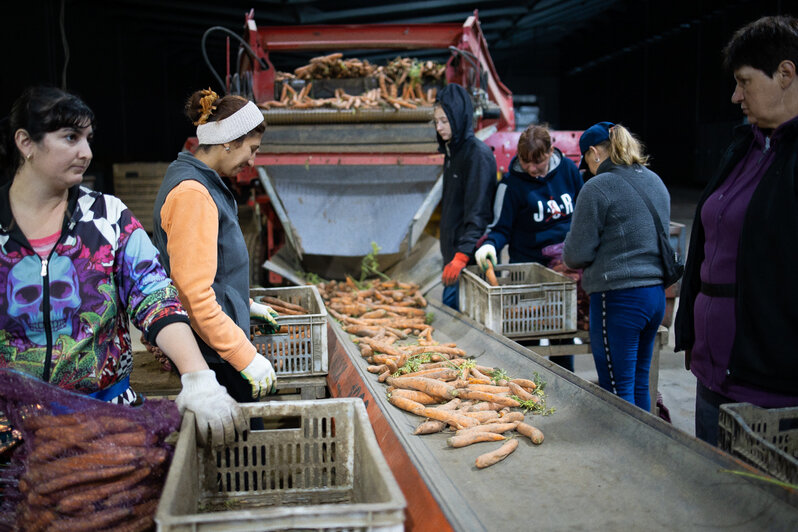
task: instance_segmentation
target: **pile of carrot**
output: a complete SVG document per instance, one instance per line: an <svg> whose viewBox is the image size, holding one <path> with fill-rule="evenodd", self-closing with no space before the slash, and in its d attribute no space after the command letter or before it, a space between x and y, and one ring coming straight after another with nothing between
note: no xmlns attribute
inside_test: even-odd
<svg viewBox="0 0 798 532"><path fill-rule="evenodd" d="M93 531L107 528L119 531L149 530L152 526L169 457L167 450L156 445L157 437L134 422L120 417L82 413L59 415L43 415L26 418L24 428L32 435L26 471L19 479L19 490L25 496L18 509L19 520L25 530Z"/></svg>
<svg viewBox="0 0 798 532"><path fill-rule="evenodd" d="M488 467L503 459L516 449L518 441L507 435L513 431L528 438L535 444L542 444L544 437L540 430L524 422L525 416L519 409L547 414L554 410L546 410L542 383L527 379L513 379L497 368L481 366L453 343L439 343L431 337L434 329L424 309L426 302L417 285L390 280L373 280L365 287L348 278L345 282L333 281L317 285L329 312L352 337L364 359L370 364L367 369L388 386L386 391L390 404L424 418L414 433L420 435L456 431L446 442L452 447L461 447L482 442L504 442L501 447L479 456L476 462L478 468Z"/></svg>
<svg viewBox="0 0 798 532"><path fill-rule="evenodd" d="M396 109L426 107L432 106L435 101L437 89L433 87L424 90L422 85L431 83L438 84L442 83L446 66L432 61L419 62L409 58L397 58L385 66L375 66L366 61L353 58L344 60L341 52L312 58L309 64L296 69L293 75L282 72L277 74L275 80L284 82L279 99L258 103L263 109L286 108L296 109L333 108L342 110L371 109L390 107ZM379 81L379 87L357 94L349 94L341 89L336 90L333 98L311 98L313 84L312 80L327 79L356 78L373 77ZM305 80L304 86L297 91L290 82L296 79Z"/></svg>

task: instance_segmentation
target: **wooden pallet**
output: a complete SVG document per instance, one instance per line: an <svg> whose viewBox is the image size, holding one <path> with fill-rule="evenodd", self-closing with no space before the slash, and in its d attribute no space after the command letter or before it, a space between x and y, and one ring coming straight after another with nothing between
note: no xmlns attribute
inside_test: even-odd
<svg viewBox="0 0 798 532"><path fill-rule="evenodd" d="M289 376L278 376L277 383L278 396L287 393L299 393L301 400L308 400L323 399L329 397L327 386L326 376L295 377Z"/></svg>

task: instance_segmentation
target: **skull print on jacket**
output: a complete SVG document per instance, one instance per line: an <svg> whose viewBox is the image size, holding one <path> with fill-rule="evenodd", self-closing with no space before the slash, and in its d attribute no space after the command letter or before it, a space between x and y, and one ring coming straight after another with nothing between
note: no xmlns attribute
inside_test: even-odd
<svg viewBox="0 0 798 532"><path fill-rule="evenodd" d="M125 378L133 368L128 323L129 318L151 343L165 325L177 321L188 323L188 317L179 302L176 290L158 261L157 251L139 222L118 198L79 187L70 190L67 213L58 242L46 258L39 258L19 229L12 223L8 195L9 184L0 188L0 367L13 368L46 380L65 389L88 393L104 389Z"/></svg>

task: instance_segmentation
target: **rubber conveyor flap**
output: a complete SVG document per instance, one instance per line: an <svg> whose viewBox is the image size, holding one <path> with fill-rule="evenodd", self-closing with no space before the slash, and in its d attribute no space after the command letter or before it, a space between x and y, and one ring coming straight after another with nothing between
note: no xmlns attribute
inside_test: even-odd
<svg viewBox="0 0 798 532"><path fill-rule="evenodd" d="M434 339L439 342L454 342L481 365L502 368L512 377L533 378L536 372L546 383L547 406L557 410L550 416L526 414L526 422L538 427L545 435L545 442L537 447L521 435L517 450L500 463L479 471L475 466L475 457L499 447L502 442L482 443L456 449L446 446L450 432L421 436L411 434L422 419L388 404L385 385L366 370L367 364L340 325L333 322L335 333L374 398L453 528L459 531L532 530L749 530L754 523L757 529L795 530L798 526L798 496L789 490L723 470L750 471L742 462L690 436L658 418L555 365L535 353L489 331L458 312L432 304L426 309L434 314Z"/></svg>

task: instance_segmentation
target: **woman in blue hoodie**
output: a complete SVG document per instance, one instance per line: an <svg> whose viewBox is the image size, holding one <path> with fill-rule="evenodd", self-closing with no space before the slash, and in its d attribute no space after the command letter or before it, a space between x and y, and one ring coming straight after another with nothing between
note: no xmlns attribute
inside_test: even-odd
<svg viewBox="0 0 798 532"><path fill-rule="evenodd" d="M552 257L543 253L545 247L563 242L570 228L575 201L584 182L575 164L553 145L549 129L541 125L530 125L520 136L517 148L517 154L510 163L509 170L498 185L494 206L495 220L489 227L484 241L475 254L476 261L484 271L490 262L497 264L497 253L508 243L510 263L537 262L547 267ZM573 372L573 355L552 357L553 361Z"/></svg>

